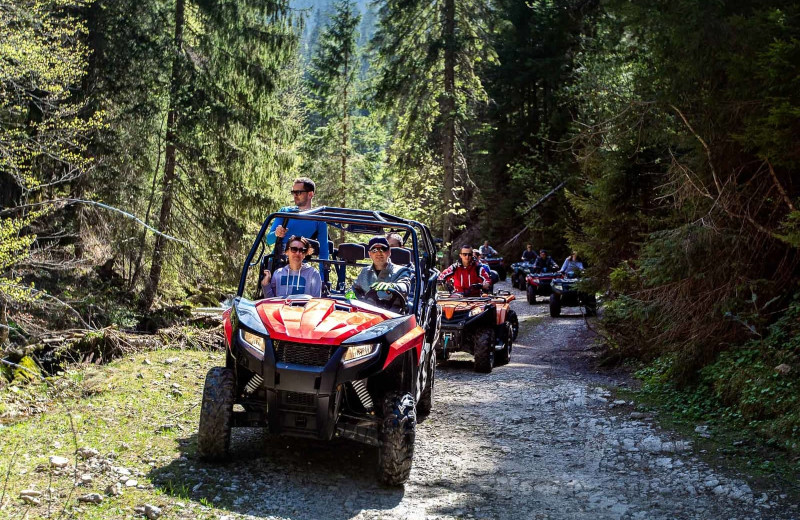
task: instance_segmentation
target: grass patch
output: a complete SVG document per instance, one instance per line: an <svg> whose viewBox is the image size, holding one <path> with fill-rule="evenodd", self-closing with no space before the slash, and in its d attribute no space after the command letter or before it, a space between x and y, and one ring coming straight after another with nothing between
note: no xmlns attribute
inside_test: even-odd
<svg viewBox="0 0 800 520"><path fill-rule="evenodd" d="M133 355L104 365L87 365L75 367L54 378L49 385L35 384L3 388L0 392L0 403L24 399L41 407L37 414L10 418L0 428L0 467L5 491L0 507L8 517L57 518L61 516L89 519L101 519L134 515L134 507L150 504L161 507L166 517L216 518L221 513L207 500L205 505L192 492L191 459L195 451L195 441L203 383L208 367L222 363L222 353L181 350L163 350ZM101 504L82 504L77 497L97 492L104 497ZM35 505L20 498L22 490L37 490L39 504ZM52 467L51 456L65 457L70 462L63 468ZM115 483L122 483L123 493L115 497L105 490ZM86 448L98 451L96 456L82 458L79 451Z"/></svg>

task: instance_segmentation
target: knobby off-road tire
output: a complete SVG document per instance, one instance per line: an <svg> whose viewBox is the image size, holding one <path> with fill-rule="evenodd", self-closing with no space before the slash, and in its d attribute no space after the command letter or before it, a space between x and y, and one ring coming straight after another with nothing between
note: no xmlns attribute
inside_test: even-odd
<svg viewBox="0 0 800 520"><path fill-rule="evenodd" d="M509 363L513 347L513 342L517 339L519 327L517 315L515 311L509 309L506 314L505 326L507 327L507 333L505 341L504 348L495 354L495 366L502 366Z"/></svg>
<svg viewBox="0 0 800 520"><path fill-rule="evenodd" d="M593 317L597 315L597 301L595 296L591 295L586 298L586 302L584 306L585 308L585 314L589 317Z"/></svg>
<svg viewBox="0 0 800 520"><path fill-rule="evenodd" d="M532 285L528 284L526 289L527 301L530 305L532 305L536 303L536 290Z"/></svg>
<svg viewBox="0 0 800 520"><path fill-rule="evenodd" d="M230 447L231 431L235 386L235 375L233 369L218 367L213 367L207 374L205 382L200 413L198 436L198 453L202 459L210 461L219 461L225 458Z"/></svg>
<svg viewBox="0 0 800 520"><path fill-rule="evenodd" d="M383 399L383 421L381 427L378 463L378 476L381 483L391 486L399 486L406 482L411 470L414 449L416 420L416 414L414 400L410 393L389 393Z"/></svg>
<svg viewBox="0 0 800 520"><path fill-rule="evenodd" d="M494 331L487 328L476 330L472 338L473 343L474 361L475 371L481 373L490 373L494 364L495 350L495 342Z"/></svg>
<svg viewBox="0 0 800 520"><path fill-rule="evenodd" d="M559 294L550 294L550 300L549 309L551 317L559 317L561 314L561 299Z"/></svg>
<svg viewBox="0 0 800 520"><path fill-rule="evenodd" d="M519 331L519 323L517 313L513 310L507 310L506 321L511 323L513 332L512 341L516 341Z"/></svg>
<svg viewBox="0 0 800 520"><path fill-rule="evenodd" d="M427 417L431 412L432 408L435 379L435 365L436 365L432 351L428 358L424 359L420 369L420 376L418 379L418 385L422 379L422 366L427 366L427 379L424 383L420 397L416 405L417 416L420 421Z"/></svg>
<svg viewBox="0 0 800 520"><path fill-rule="evenodd" d="M507 272L505 268L501 267L497 269L498 276L500 281L505 281L507 277Z"/></svg>

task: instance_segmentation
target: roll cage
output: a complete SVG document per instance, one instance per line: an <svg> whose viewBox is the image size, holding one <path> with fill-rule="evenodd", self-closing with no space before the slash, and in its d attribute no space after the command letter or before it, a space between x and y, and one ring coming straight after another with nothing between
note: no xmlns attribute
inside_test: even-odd
<svg viewBox="0 0 800 520"><path fill-rule="evenodd" d="M419 222L402 218L380 211L322 206L301 212L272 212L264 221L248 254L243 267L237 292L237 297L244 297L249 270L257 265L260 270L270 258L274 260L273 253L265 254L268 247L266 237L275 219L307 220L327 223L330 229L338 229L346 233L374 236L383 236L388 232L404 232L403 243L409 245L414 275L412 290L413 294L413 313L417 313L420 300L424 295L431 279L434 283L439 271L435 268L436 256L436 246L429 229ZM317 257L307 261L318 264L324 274L326 289L329 296L344 296L347 287L343 278L346 266L371 266L369 259L354 262L337 258L338 247L320 243L320 247L329 247L329 260L324 260ZM334 285L328 278L328 270L338 266L342 268L334 270L334 275L340 277Z"/></svg>

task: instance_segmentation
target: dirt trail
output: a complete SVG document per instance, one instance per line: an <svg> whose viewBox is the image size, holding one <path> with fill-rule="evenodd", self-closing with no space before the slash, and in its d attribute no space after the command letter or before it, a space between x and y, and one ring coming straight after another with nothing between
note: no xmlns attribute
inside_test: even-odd
<svg viewBox="0 0 800 520"><path fill-rule="evenodd" d="M546 317L547 305L528 305L520 292L515 291L519 299L513 305L521 320L521 330L510 364L487 375L473 373L471 358L459 354L438 368L432 416L418 426L414 465L409 482L401 489L383 489L374 481L375 450L347 441L328 443L269 436L258 430L234 430L232 463L212 467L184 457L174 462L180 468L157 468L151 477L166 481L173 470L192 473L197 484L192 487L193 498L202 496L234 517L316 519L499 518L607 519L730 518L800 518L796 504L782 504L778 494L754 493L744 479L718 473L696 457L690 442L655 427L650 419L623 403L612 401L609 390L621 381L584 370L575 361L591 348L591 336L577 309L564 309L573 315L555 319Z"/></svg>

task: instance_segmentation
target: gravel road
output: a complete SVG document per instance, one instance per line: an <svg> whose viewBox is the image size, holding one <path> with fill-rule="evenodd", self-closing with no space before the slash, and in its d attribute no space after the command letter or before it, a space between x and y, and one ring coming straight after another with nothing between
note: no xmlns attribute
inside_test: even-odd
<svg viewBox="0 0 800 520"><path fill-rule="evenodd" d="M650 418L623 401L613 401L609 390L623 382L615 377L591 373L580 361L592 347L591 335L577 309L565 309L566 317L549 318L546 304L528 305L522 293L512 289L519 299L513 303L522 323L510 364L485 375L473 372L471 358L460 353L437 369L433 414L418 426L414 464L409 482L401 489L382 488L374 481L375 450L349 441L325 443L266 435L259 430L234 430L232 462L221 466L205 465L183 457L173 463L194 476L190 492L195 505L201 500L227 512L230 518L357 519L475 518L500 519L617 519L718 518L733 519L800 518L797 504L789 504L778 492L754 492L742 477L718 471L698 459L691 442L656 427ZM188 506L175 516L192 516L202 512ZM154 477L171 472L168 467L159 469Z"/></svg>

